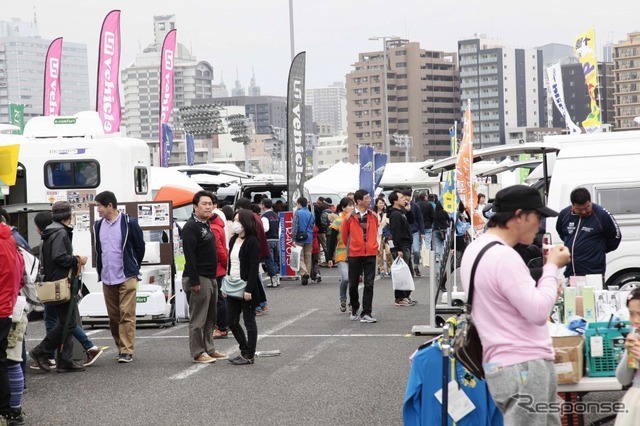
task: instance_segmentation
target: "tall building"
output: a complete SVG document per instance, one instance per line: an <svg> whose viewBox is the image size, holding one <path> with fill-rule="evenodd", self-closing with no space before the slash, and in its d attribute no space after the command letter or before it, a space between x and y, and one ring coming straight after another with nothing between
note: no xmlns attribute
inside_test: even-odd
<svg viewBox="0 0 640 426"><path fill-rule="evenodd" d="M460 64L461 110L466 109L467 100L470 100L474 126L474 145L478 148L506 144L506 129L516 127L541 127L547 124L545 115L546 109L543 72L543 55L541 50L506 47L484 37L458 41L458 51Z"/></svg>
<svg viewBox="0 0 640 426"><path fill-rule="evenodd" d="M235 97L244 96L245 96L245 90L242 86L239 79L238 72L236 69L236 79L234 87L232 87L231 92L231 96Z"/></svg>
<svg viewBox="0 0 640 426"><path fill-rule="evenodd" d="M9 123L8 103L24 104L25 121L32 117L43 115L43 97L45 57L52 39L41 39L36 21L32 22L24 22L17 19L10 21L0 21L0 122ZM70 42L64 39L63 43L61 71L61 115L70 115L91 109L88 69L87 50L86 44Z"/></svg>
<svg viewBox="0 0 640 426"><path fill-rule="evenodd" d="M585 82L582 65L578 63L565 64L561 66L562 76L563 91L565 106L572 120L576 125L580 126L582 121L585 120L590 112L590 99ZM598 62L598 71L600 90L598 101L601 109L602 124L614 124L614 110L613 106L614 98L613 64ZM566 128L566 124L564 119L554 104L552 115L552 127Z"/></svg>
<svg viewBox="0 0 640 426"><path fill-rule="evenodd" d="M120 72L124 96L123 122L129 136L145 139L151 147L153 163L156 164L158 155L159 87L159 73L162 44L167 33L175 27L176 22L175 15L153 16L155 41L137 55L134 63ZM198 62L184 45L177 43L174 59L174 92L173 111L170 124L174 129L174 136L177 140L181 135L177 110L183 106L190 106L195 99L208 99L212 98L213 68L208 62Z"/></svg>
<svg viewBox="0 0 640 426"><path fill-rule="evenodd" d="M346 77L347 114L349 145L349 162L357 161L357 146L363 144L372 145L377 152L385 152L385 121L387 117L389 138L396 134L406 136L412 141L410 156L413 161L449 156L450 152L449 129L459 117L459 90L456 55L451 53L421 49L420 43L397 39L387 41L387 115L384 106L384 50L360 53L357 62L352 65L353 69ZM405 161L405 150L391 142L390 162Z"/></svg>
<svg viewBox="0 0 640 426"><path fill-rule="evenodd" d="M252 76L248 90L248 95L251 96L260 96L260 87L256 84L255 73L252 69Z"/></svg>
<svg viewBox="0 0 640 426"><path fill-rule="evenodd" d="M614 51L613 55L615 79L615 128L618 130L630 129L639 125L633 121L635 118L640 116L640 32L629 33L627 40L621 42L613 46Z"/></svg>
<svg viewBox="0 0 640 426"><path fill-rule="evenodd" d="M319 128L327 127L331 129L333 135L339 135L347 130L346 103L346 90L342 82L335 82L327 87L310 89L309 87L305 91L305 101L307 105L312 105L314 114L313 120Z"/></svg>

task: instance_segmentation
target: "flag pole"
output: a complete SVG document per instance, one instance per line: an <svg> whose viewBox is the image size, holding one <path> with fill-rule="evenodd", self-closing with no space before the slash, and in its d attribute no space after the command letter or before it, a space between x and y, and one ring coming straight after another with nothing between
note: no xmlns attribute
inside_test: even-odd
<svg viewBox="0 0 640 426"><path fill-rule="evenodd" d="M454 120L454 136L451 147L452 151L452 156L457 156L458 147L457 146L457 120ZM454 258L455 266L454 270L458 268L457 261L457 228L455 225L455 219L454 222ZM454 271L453 277L453 284L452 293L457 293L457 275ZM454 205L458 197L456 196L457 190L454 185ZM457 220L458 206L455 207L454 214Z"/></svg>
<svg viewBox="0 0 640 426"><path fill-rule="evenodd" d="M467 99L467 107L468 117L465 118L469 121L465 124L469 133L469 143L471 147L469 151L469 161L470 159L469 168L469 193L468 200L470 209L469 212L470 219L471 237L473 242L475 238L475 230L473 221L474 215L472 210L473 205L472 194L473 184L472 180L473 176L472 169L473 171L473 140L471 136L471 120L470 99Z"/></svg>

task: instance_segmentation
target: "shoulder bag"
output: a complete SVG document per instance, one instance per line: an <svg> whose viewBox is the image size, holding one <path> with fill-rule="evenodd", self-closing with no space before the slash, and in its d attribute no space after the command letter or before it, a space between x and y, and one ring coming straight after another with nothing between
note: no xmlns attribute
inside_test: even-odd
<svg viewBox="0 0 640 426"><path fill-rule="evenodd" d="M221 288L221 292L232 298L243 299L247 284L248 283L240 278L233 278L228 275L225 275L222 280Z"/></svg>
<svg viewBox="0 0 640 426"><path fill-rule="evenodd" d="M454 356L463 366L477 378L483 380L485 376L482 363L483 349L478 333L472 318L472 305L474 290L474 280L477 267L480 260L487 250L493 246L502 243L494 241L484 246L477 256L472 267L470 278L468 297L465 306L465 319L461 326L456 332L454 339Z"/></svg>
<svg viewBox="0 0 640 426"><path fill-rule="evenodd" d="M300 230L300 227L298 230L295 236L295 241L298 242L302 242L306 240L307 240L308 236L307 228L309 224L308 222L307 224L304 228L304 230ZM313 219L313 214L312 216L312 221Z"/></svg>

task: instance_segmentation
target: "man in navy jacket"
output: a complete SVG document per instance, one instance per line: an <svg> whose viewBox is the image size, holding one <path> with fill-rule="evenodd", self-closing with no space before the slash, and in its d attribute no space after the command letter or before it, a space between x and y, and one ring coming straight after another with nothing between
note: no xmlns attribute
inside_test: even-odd
<svg viewBox="0 0 640 426"><path fill-rule="evenodd" d="M585 188L580 187L573 190L570 195L570 200L572 204L561 211L557 219L556 229L564 244L571 251L571 260L565 270L565 277L576 275L580 276L591 274L605 274L606 266L606 253L616 250L621 242L621 232L613 216L603 207L591 202L590 192Z"/></svg>
<svg viewBox="0 0 640 426"><path fill-rule="evenodd" d="M145 252L145 244L142 231L136 219L120 213L117 208L117 200L113 192L105 191L96 195L95 200L101 219L95 222L94 226L96 246L96 260L98 279L103 285L103 292L108 313L110 330L119 351L118 362L125 363L133 362L134 344L136 325L136 293L138 277Z"/></svg>

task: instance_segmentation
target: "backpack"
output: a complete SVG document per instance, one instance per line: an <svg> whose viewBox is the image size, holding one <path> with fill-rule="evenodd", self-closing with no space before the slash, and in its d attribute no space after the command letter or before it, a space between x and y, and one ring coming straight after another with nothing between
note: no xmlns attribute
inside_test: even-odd
<svg viewBox="0 0 640 426"><path fill-rule="evenodd" d="M17 250L23 260L24 264L23 285L20 294L24 296L27 300L29 313L37 306L43 306L36 293L36 283L38 280L40 272L40 259L32 254L32 253L21 246L18 246Z"/></svg>

